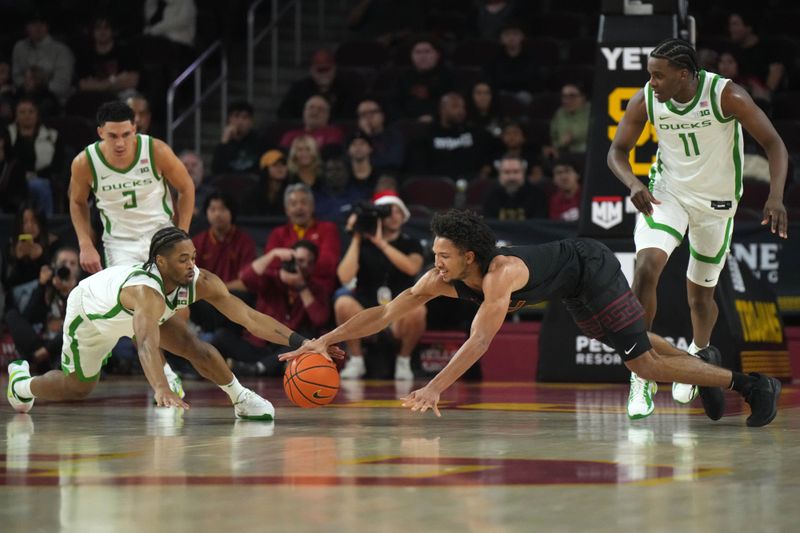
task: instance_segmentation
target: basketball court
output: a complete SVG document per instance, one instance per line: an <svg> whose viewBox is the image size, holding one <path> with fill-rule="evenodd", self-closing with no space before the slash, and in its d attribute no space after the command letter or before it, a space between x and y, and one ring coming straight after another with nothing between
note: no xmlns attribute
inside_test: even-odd
<svg viewBox="0 0 800 533"><path fill-rule="evenodd" d="M729 392L727 415L716 424L705 417L699 404L687 408L673 403L667 386L661 387L654 416L632 423L624 413L628 386L512 383L457 384L443 396L441 419L402 409L397 398L410 390L391 382L345 383L333 404L316 410L291 407L277 379L244 382L274 403L278 412L275 424L236 420L226 395L206 382L186 383L190 412L153 408L144 379L108 379L84 402L53 404L38 401L30 415L14 414L9 407L2 410L0 497L0 530L33 532L258 531L620 531L730 530L783 531L796 528L796 480L799 475L800 395L796 386L784 386L778 418L766 428L750 429L743 424L749 407Z"/></svg>

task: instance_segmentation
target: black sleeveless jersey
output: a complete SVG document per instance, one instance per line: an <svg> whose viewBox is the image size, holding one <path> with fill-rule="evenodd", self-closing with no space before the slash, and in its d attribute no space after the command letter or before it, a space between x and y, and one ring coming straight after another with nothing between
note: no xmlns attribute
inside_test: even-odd
<svg viewBox="0 0 800 533"><path fill-rule="evenodd" d="M529 245L498 248L496 255L514 256L519 258L528 266L529 278L525 286L511 293L509 312L515 311L527 305L553 298L575 298L588 295L606 286L621 268L613 252L599 242L589 239L567 239L539 245ZM483 294L470 288L461 281L456 280L452 282L459 298L479 303L483 302Z"/></svg>

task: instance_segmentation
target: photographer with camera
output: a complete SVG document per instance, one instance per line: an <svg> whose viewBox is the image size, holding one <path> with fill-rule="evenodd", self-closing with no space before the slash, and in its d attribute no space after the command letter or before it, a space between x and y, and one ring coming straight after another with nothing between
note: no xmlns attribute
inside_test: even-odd
<svg viewBox="0 0 800 533"><path fill-rule="evenodd" d="M39 372L50 370L53 366L57 367L61 353L63 321L65 315L67 298L80 279L79 252L71 247L62 247L56 252L53 263L41 266L37 285L24 308L20 311L13 309L6 314L5 319L13 338L18 354L30 363L31 368Z"/></svg>
<svg viewBox="0 0 800 533"><path fill-rule="evenodd" d="M353 288L349 291L343 291L334 303L334 312L338 326L365 308L386 304L398 294L412 285L423 264L423 251L420 242L402 233L402 226L410 218L410 213L401 199L392 191L383 191L375 195L372 204L359 204L348 220L347 229L352 232L351 242L336 272L343 286ZM414 378L410 365L410 357L427 325L425 307L421 306L391 325L391 335L401 343L396 358L394 377L398 380L410 380ZM365 376L366 370L360 339L348 341L347 346L350 357L340 375L344 379L357 379Z"/></svg>
<svg viewBox="0 0 800 533"><path fill-rule="evenodd" d="M242 269L239 276L247 289L257 295L256 308L259 312L269 315L298 333L309 338L318 337L330 318L330 292L320 283L313 279L319 248L309 240L299 240L289 248L274 248ZM229 329L219 329L211 343L229 357L228 363L238 371L248 371L260 375L280 375L282 366L276 357L287 347L271 344L245 331L243 336ZM280 267L277 271L269 268L270 263L280 260Z"/></svg>

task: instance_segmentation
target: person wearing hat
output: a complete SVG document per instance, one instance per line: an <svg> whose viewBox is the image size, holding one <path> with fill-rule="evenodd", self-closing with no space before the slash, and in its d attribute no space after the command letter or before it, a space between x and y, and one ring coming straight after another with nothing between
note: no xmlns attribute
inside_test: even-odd
<svg viewBox="0 0 800 533"><path fill-rule="evenodd" d="M23 85L26 71L33 66L38 67L43 73L47 81L48 88L64 103L71 93L75 59L71 50L65 44L52 38L49 33L49 26L45 16L41 13L35 12L28 17L25 28L27 37L16 42L12 52L12 75L14 83L18 87Z"/></svg>
<svg viewBox="0 0 800 533"><path fill-rule="evenodd" d="M347 229L353 232L350 244L337 269L338 280L346 287L352 286L352 290L341 292L334 304L336 323L340 325L363 309L386 303L413 284L423 265L422 243L402 232L403 225L410 217L410 211L394 191L383 191L373 196L373 206L387 206L391 209L388 215L379 219L374 234L357 230L359 215L353 214L348 220ZM401 343L396 359L394 376L396 380L413 380L414 376L410 364L410 357L425 329L426 323L426 308L422 306L391 324L391 335ZM340 375L342 379L359 379L366 373L361 341L357 339L347 343L350 357Z"/></svg>
<svg viewBox="0 0 800 533"><path fill-rule="evenodd" d="M279 216L283 214L283 195L288 183L289 172L285 153L278 149L270 149L263 154L259 161L259 167L261 171L260 181L253 194L246 196L243 202L242 211L245 215L268 216Z"/></svg>
<svg viewBox="0 0 800 533"><path fill-rule="evenodd" d="M317 95L323 96L331 105L331 119L336 120L350 119L356 111L356 98L362 90L354 83L350 83L338 76L335 57L329 50L319 49L312 54L309 70L309 76L296 81L292 84L280 103L277 112L278 119L302 119L305 104L312 96Z"/></svg>

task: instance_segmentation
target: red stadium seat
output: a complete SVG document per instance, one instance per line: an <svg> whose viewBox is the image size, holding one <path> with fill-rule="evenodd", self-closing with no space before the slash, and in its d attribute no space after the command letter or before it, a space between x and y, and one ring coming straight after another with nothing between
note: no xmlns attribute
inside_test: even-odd
<svg viewBox="0 0 800 533"><path fill-rule="evenodd" d="M400 195L407 204L412 204L421 205L433 209L447 209L454 206L456 194L456 187L454 182L449 178L441 176L417 176L407 180L400 186Z"/></svg>

